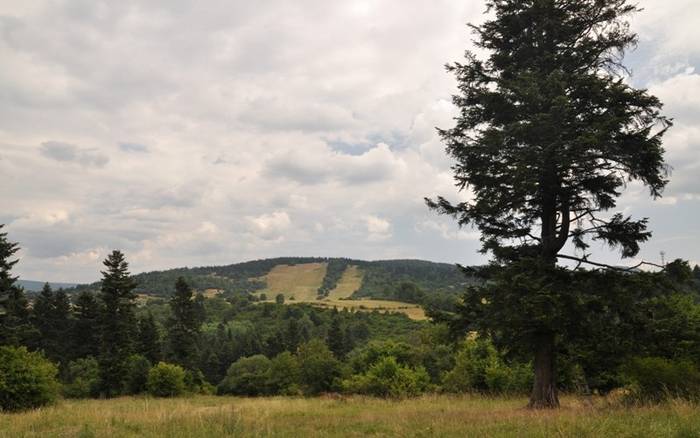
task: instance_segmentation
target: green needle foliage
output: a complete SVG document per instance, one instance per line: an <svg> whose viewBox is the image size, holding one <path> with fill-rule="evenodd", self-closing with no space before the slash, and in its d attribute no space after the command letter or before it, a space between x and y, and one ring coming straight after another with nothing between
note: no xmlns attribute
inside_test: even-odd
<svg viewBox="0 0 700 438"><path fill-rule="evenodd" d="M120 395L125 391L129 373L128 364L129 356L135 351L136 319L134 311L136 296L134 292L136 285L130 275L124 255L120 251L114 250L103 263L107 269L102 272L103 277L100 296L103 304L100 323L101 327L101 338L99 362L100 366L101 389L103 394L108 397Z"/></svg>
<svg viewBox="0 0 700 438"><path fill-rule="evenodd" d="M455 163L453 169L457 187L471 192L470 201L453 204L441 197L426 202L440 213L454 216L460 225L476 226L482 234L482 251L493 255L495 265L505 268L507 273L493 279L496 283L485 296L476 287L468 294L467 301L481 307L467 319L484 330L518 335L501 337L511 349L522 342L534 357L535 377L530 407L558 407L556 355L562 343L562 326L581 317L582 306L570 306L570 272L556 267L558 259L574 259L587 264L589 243L592 239L619 249L623 258L634 257L651 234L647 229L647 219L637 220L612 212L623 189L631 180L647 185L652 197L659 197L667 182L662 137L672 123L660 114L661 102L644 90L633 89L625 79L627 71L621 62L624 52L638 41L626 22L638 9L624 0L491 0L486 3L493 17L480 26L473 26L477 46L487 54L484 59L467 51L465 62L448 65L458 82L459 94L452 98L459 111L454 128L439 131ZM576 257L560 253L568 242L584 254ZM505 307L480 305L497 302Z"/></svg>

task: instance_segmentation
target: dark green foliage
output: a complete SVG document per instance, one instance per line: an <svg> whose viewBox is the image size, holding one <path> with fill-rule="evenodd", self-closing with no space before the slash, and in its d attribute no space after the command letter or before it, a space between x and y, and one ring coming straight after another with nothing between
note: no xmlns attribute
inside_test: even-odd
<svg viewBox="0 0 700 438"><path fill-rule="evenodd" d="M326 341L328 346L331 351L337 358L341 359L352 349L347 335L347 331L342 327L340 318L336 315L331 322Z"/></svg>
<svg viewBox="0 0 700 438"><path fill-rule="evenodd" d="M271 361L264 355L253 356L241 358L230 366L224 379L217 388L217 394L227 394L249 396L255 396L264 395L269 392L269 378L271 366Z"/></svg>
<svg viewBox="0 0 700 438"><path fill-rule="evenodd" d="M193 290L181 276L175 286L175 292L169 302L171 315L167 323L167 356L171 362L178 364L187 369L194 369L198 355L198 342L202 315L194 300Z"/></svg>
<svg viewBox="0 0 700 438"><path fill-rule="evenodd" d="M379 397L400 398L416 396L425 392L429 387L430 379L424 368L412 369L398 363L394 357L388 356L381 359L369 368L365 374L355 376L342 382L342 386L345 391L353 393L365 394Z"/></svg>
<svg viewBox="0 0 700 438"><path fill-rule="evenodd" d="M56 378L58 370L56 366L46 359L42 354L35 352L30 352L24 347L1 346L0 351L0 411L16 411L40 407L54 402L57 398L60 386Z"/></svg>
<svg viewBox="0 0 700 438"><path fill-rule="evenodd" d="M152 367L148 373L147 384L147 389L149 394L156 397L175 397L183 394L186 388L185 381L186 374L184 369L177 365L161 362Z"/></svg>
<svg viewBox="0 0 700 438"><path fill-rule="evenodd" d="M22 345L31 346L36 343L39 334L35 327L31 324L29 303L23 289L14 287L7 292L4 308L5 313L0 318L0 345L11 345L18 346Z"/></svg>
<svg viewBox="0 0 700 438"><path fill-rule="evenodd" d="M284 294L280 294L282 293L276 295L275 300L276 304L280 305L284 304L285 300Z"/></svg>
<svg viewBox="0 0 700 438"><path fill-rule="evenodd" d="M54 293L47 282L33 303L31 319L34 326L38 331L37 342L35 343L36 348L43 350L47 357L54 362L62 362L68 358L70 345L65 341L70 337L72 325L70 300L62 288Z"/></svg>
<svg viewBox="0 0 700 438"><path fill-rule="evenodd" d="M135 350L134 342L137 328L134 311L136 295L134 293L135 284L128 271L128 264L121 252L114 250L104 262L106 270L102 272L103 277L100 297L103 304L100 319L101 339L99 356L101 389L103 394L108 397L119 395L124 392L128 374L128 358Z"/></svg>
<svg viewBox="0 0 700 438"><path fill-rule="evenodd" d="M76 358L97 357L100 352L100 320L101 310L100 305L93 293L86 291L82 291L77 296L73 310L74 321L72 331L72 352L71 356Z"/></svg>
<svg viewBox="0 0 700 438"><path fill-rule="evenodd" d="M66 367L62 392L64 397L71 398L81 398L98 397L100 388L99 381L99 365L97 361L94 357L84 357L71 362Z"/></svg>
<svg viewBox="0 0 700 438"><path fill-rule="evenodd" d="M323 279L322 284L318 290L318 294L319 298L327 297L332 290L336 287L338 282L342 276L348 265L349 260L345 259L329 259L328 262L326 273Z"/></svg>
<svg viewBox="0 0 700 438"><path fill-rule="evenodd" d="M478 282L476 279L467 277L454 265L443 263L435 263L418 260L383 260L371 262L352 262L361 268L364 273L361 287L353 296L358 298L365 297L395 299L397 293L397 289L401 283L412 283L425 292L426 296L445 294L453 298L464 290L464 286Z"/></svg>
<svg viewBox="0 0 700 438"><path fill-rule="evenodd" d="M300 346L297 355L301 371L300 378L304 393L311 395L315 395L320 393L333 391L338 388L339 382L338 380L341 376L341 362L336 359L323 341L315 339L307 343Z"/></svg>
<svg viewBox="0 0 700 438"><path fill-rule="evenodd" d="M127 394L137 394L145 392L149 372L151 368L151 362L146 357L136 354L129 357L127 363L126 390Z"/></svg>
<svg viewBox="0 0 700 438"><path fill-rule="evenodd" d="M138 352L152 363L157 363L161 361L162 357L162 353L161 336L154 318L153 314L149 311L146 316L140 317L138 321Z"/></svg>
<svg viewBox="0 0 700 438"><path fill-rule="evenodd" d="M456 357L455 366L452 370L445 374L443 381L443 390L449 392L467 392L501 394L511 393L523 394L531 389L533 374L531 366L520 364L507 364L490 341L483 339L467 339L462 345Z"/></svg>
<svg viewBox="0 0 700 438"><path fill-rule="evenodd" d="M7 241L7 233L1 232L5 224L0 224L0 328L2 328L8 311L8 302L11 290L18 288L17 283L17 277L11 276L11 270L18 260L10 260L19 249L18 244ZM3 341L0 338L0 343Z"/></svg>
<svg viewBox="0 0 700 438"><path fill-rule="evenodd" d="M271 359L267 384L269 390L271 394L298 395L300 392L300 382L301 370L297 359L292 353L285 351Z"/></svg>
<svg viewBox="0 0 700 438"><path fill-rule="evenodd" d="M700 399L700 371L697 365L687 360L674 360L657 357L638 357L631 360L621 368L622 377L629 385L630 392L627 397L632 401L657 402L670 398L677 397L697 400Z"/></svg>
<svg viewBox="0 0 700 438"><path fill-rule="evenodd" d="M454 205L441 197L426 201L430 207L455 217L461 225L475 226L482 233L483 251L492 253L497 264L519 263L519 281L497 285L498 294L516 296L526 301L521 308L507 307L497 325L482 323L493 331L523 331L530 336L514 335L533 353L536 378L530 402L531 407L558 407L555 366L561 327L581 316L570 312L568 297L552 285L566 282L566 273L555 268L557 260L571 257L559 253L569 240L584 256L576 258L587 264L589 243L592 239L619 249L624 259L637 255L640 244L648 240L647 219L635 220L610 211L616 207L616 199L631 180L647 185L652 196L659 197L667 182L662 137L671 122L660 114L661 102L643 90L633 89L625 79L626 69L619 63L625 51L638 40L625 21L638 9L623 0L520 1L510 0L491 0L486 3L492 13L484 24L473 27L477 45L488 54L483 60L468 51L465 62L447 66L458 80L459 94L452 99L460 111L453 128L440 131L449 155L457 161L453 168L457 187L473 192L472 200ZM527 324L499 326L512 317ZM479 314L473 311L471 320L479 320Z"/></svg>

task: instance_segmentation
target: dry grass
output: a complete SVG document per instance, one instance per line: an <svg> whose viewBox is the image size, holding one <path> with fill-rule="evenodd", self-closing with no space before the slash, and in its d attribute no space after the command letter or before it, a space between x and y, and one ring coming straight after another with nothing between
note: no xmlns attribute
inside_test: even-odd
<svg viewBox="0 0 700 438"><path fill-rule="evenodd" d="M259 398L199 397L172 399L124 398L109 400L64 401L55 406L25 413L0 415L0 437L174 437L219 437L223 436L348 437L380 436L386 437L700 437L700 407L679 402L653 407L625 409L608 407L602 403L584 403L572 398L563 398L563 408L557 411L535 412L524 409L526 400L477 397L426 396L418 399L399 401L389 401L357 397L345 398Z"/></svg>
<svg viewBox="0 0 700 438"><path fill-rule="evenodd" d="M350 297L351 295L361 287L364 275L357 265L351 265L346 268L334 289L329 293L328 298L330 300L337 300Z"/></svg>
<svg viewBox="0 0 700 438"><path fill-rule="evenodd" d="M330 308L335 307L341 309L345 308L358 311L367 311L365 312L378 311L384 313L404 313L410 318L416 320L426 320L427 318L424 310L420 306L396 301L362 299L360 300L330 300L316 301L312 304L322 307L326 307Z"/></svg>
<svg viewBox="0 0 700 438"><path fill-rule="evenodd" d="M202 292L203 296L207 298L213 298L221 294L223 291L222 289L218 289L210 288L212 289L207 289Z"/></svg>
<svg viewBox="0 0 700 438"><path fill-rule="evenodd" d="M326 273L327 263L309 263L290 266L291 265L276 265L268 274L263 277L267 285L265 289L259 291L259 293L265 293L269 299L274 300L275 296L282 293L288 301L292 296L296 302L308 302L315 301L318 295L318 290L322 283Z"/></svg>

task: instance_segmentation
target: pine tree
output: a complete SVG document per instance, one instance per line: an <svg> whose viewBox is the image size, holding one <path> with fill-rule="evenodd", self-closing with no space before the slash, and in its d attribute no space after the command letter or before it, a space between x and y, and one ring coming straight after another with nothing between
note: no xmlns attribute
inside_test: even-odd
<svg viewBox="0 0 700 438"><path fill-rule="evenodd" d="M100 330L101 336L99 360L100 368L101 392L108 397L119 395L125 391L125 386L128 376L128 358L135 351L134 341L136 330L136 321L134 311L136 297L134 290L136 286L128 270L128 265L123 254L115 249L103 263L107 269L102 272L103 277L100 296L102 303L102 311L100 317Z"/></svg>
<svg viewBox="0 0 700 438"><path fill-rule="evenodd" d="M86 291L82 291L78 296L75 302L74 313L75 320L73 325L72 334L72 341L73 347L70 355L72 359L83 358L89 356L98 357L100 350L100 331L99 327L101 311L99 303L92 292Z"/></svg>
<svg viewBox="0 0 700 438"><path fill-rule="evenodd" d="M162 360L162 350L160 334L154 318L151 312L149 311L146 317L140 317L138 327L139 353L148 359L152 364L156 364Z"/></svg>
<svg viewBox="0 0 700 438"><path fill-rule="evenodd" d="M11 260L19 249L18 244L7 241L7 233L1 232L4 225L0 223L0 345L22 345L29 346L36 337L37 332L31 324L28 301L22 288L16 283L17 277L12 276L11 271L19 260Z"/></svg>
<svg viewBox="0 0 700 438"><path fill-rule="evenodd" d="M66 363L69 359L70 348L71 308L69 299L63 288L55 293L47 282L34 302L31 313L31 320L34 327L39 333L33 347L44 351L47 357L55 362Z"/></svg>
<svg viewBox="0 0 700 438"><path fill-rule="evenodd" d="M58 339L53 336L52 318L54 314L54 292L49 284L45 283L41 291L34 302L31 314L32 325L38 330L38 338L32 347L39 350L43 350L49 358L54 359L54 353L56 349L55 343Z"/></svg>
<svg viewBox="0 0 700 438"><path fill-rule="evenodd" d="M188 369L195 369L198 355L198 343L200 328L192 289L182 276L177 281L175 287L175 292L171 298L169 303L171 315L168 321L168 329L167 333L168 343L168 356L171 361Z"/></svg>
<svg viewBox="0 0 700 438"><path fill-rule="evenodd" d="M344 332L339 318L336 314L332 319L330 327L327 334L326 343L331 352L333 352L336 358L342 359L346 353L346 346Z"/></svg>
<svg viewBox="0 0 700 438"><path fill-rule="evenodd" d="M207 315L206 310L205 303L205 299L204 295L200 292L198 292L195 297L194 303L195 313L195 318L199 326L200 326L206 322Z"/></svg>
<svg viewBox="0 0 700 438"><path fill-rule="evenodd" d="M671 122L660 114L661 102L644 90L633 89L625 79L626 70L621 63L623 53L638 40L625 20L638 9L623 0L488 0L491 17L481 26L473 26L477 46L488 54L485 60L468 51L465 63L455 63L447 67L457 77L459 92L452 100L459 110L454 128L439 131L456 163L453 169L458 188L471 191L470 200L454 205L441 197L426 202L441 213L455 216L460 225L476 226L482 234L482 251L494 255L494 265L510 271L499 289L473 288L465 299L477 308L466 309L467 330L477 328L481 334L495 334L509 350L523 346L534 355L535 376L530 407L558 407L556 357L567 322L579 316L565 313L567 298L560 287L568 284L566 272L558 272L557 260L570 260L599 267L586 253L590 238L620 249L623 259L637 255L640 244L650 238L646 219L638 220L609 212L616 207L616 199L629 181L637 181L647 186L653 197L659 197L667 182L661 139ZM584 255L574 256L560 253L568 241ZM527 314L525 324L513 326L511 316ZM507 279L520 279L514 286Z"/></svg>

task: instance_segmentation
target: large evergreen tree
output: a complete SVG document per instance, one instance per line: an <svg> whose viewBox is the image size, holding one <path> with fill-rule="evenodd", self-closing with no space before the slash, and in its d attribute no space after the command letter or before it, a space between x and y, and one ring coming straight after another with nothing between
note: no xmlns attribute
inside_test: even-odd
<svg viewBox="0 0 700 438"><path fill-rule="evenodd" d="M171 361L189 369L194 369L197 362L198 350L198 342L200 327L200 323L192 289L182 276L177 281L175 287L175 291L170 300L170 304L171 315L168 321L167 333L168 341L168 356Z"/></svg>
<svg viewBox="0 0 700 438"><path fill-rule="evenodd" d="M149 360L152 364L156 364L162 360L162 349L160 333L152 313L149 311L147 315L139 319L138 328L139 353Z"/></svg>
<svg viewBox="0 0 700 438"><path fill-rule="evenodd" d="M556 357L567 322L579 317L566 306L570 271L557 269L557 260L573 260L580 264L595 264L586 252L592 239L620 249L623 259L637 255L640 244L650 238L646 219L636 220L613 212L618 196L630 180L647 185L653 198L659 197L667 181L661 138L671 123L660 114L661 102L643 90L633 89L625 79L626 70L621 63L624 52L638 40L626 21L638 9L624 0L488 0L490 18L481 26L473 26L477 46L488 55L483 59L468 51L465 62L447 66L457 79L460 93L452 98L459 111L454 128L439 131L456 163L453 168L458 189L471 191L470 200L454 205L442 198L427 201L429 206L457 218L459 224L475 226L482 233L483 251L492 253L495 264L508 271L495 288L472 288L466 301L474 304L466 320L483 334L498 336L510 350L524 344L534 354L535 378L530 407L558 407ZM568 241L581 255L561 254Z"/></svg>
<svg viewBox="0 0 700 438"><path fill-rule="evenodd" d="M128 270L128 265L123 254L115 249L103 263L106 269L103 273L100 296L102 303L102 309L100 317L100 331L101 335L99 361L100 369L101 391L107 397L119 395L124 392L128 371L128 358L135 350L136 320L134 312L136 296L134 292L136 285Z"/></svg>
<svg viewBox="0 0 700 438"><path fill-rule="evenodd" d="M69 299L63 288L55 293L47 282L34 301L31 313L31 318L34 328L38 331L37 338L33 346L43 351L49 359L55 362L66 362L70 359L68 355L71 347L70 342L71 308Z"/></svg>
<svg viewBox="0 0 700 438"><path fill-rule="evenodd" d="M99 303L94 294L88 291L81 291L75 300L74 313L75 320L73 326L72 333L72 341L73 347L70 355L72 359L83 358L88 356L97 357L100 351L100 332L99 327L101 311Z"/></svg>
<svg viewBox="0 0 700 438"><path fill-rule="evenodd" d="M10 295L12 290L18 287L16 284L17 277L12 277L11 272L12 268L19 261L11 259L19 249L17 244L7 240L7 233L1 232L5 224L0 224L0 325L4 324L7 318Z"/></svg>
<svg viewBox="0 0 700 438"><path fill-rule="evenodd" d="M11 271L18 261L17 259L12 259L19 249L18 244L7 241L7 233L1 232L4 225L0 223L0 345L28 345L35 338L36 332L30 322L30 311L27 299L22 288L17 283L17 277L12 276Z"/></svg>

